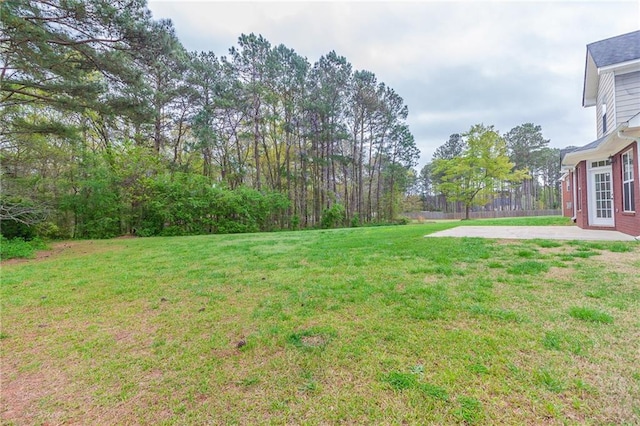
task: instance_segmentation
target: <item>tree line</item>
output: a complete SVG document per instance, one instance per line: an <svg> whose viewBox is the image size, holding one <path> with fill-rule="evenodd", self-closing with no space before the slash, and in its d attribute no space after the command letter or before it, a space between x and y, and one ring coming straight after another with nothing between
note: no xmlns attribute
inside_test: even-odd
<svg viewBox="0 0 640 426"><path fill-rule="evenodd" d="M155 235L253 231L388 222L397 218L419 154L406 121L409 112L401 96L367 70L354 70L346 58L332 51L312 63L283 44L274 46L261 35L242 34L225 57L210 52L189 52L181 45L170 20L154 20L144 0L6 0L0 3L0 124L0 147L2 182L0 213L3 234L37 233L57 237L107 237L129 233Z"/></svg>
<svg viewBox="0 0 640 426"><path fill-rule="evenodd" d="M560 150L548 146L550 140L543 138L541 126L530 123L526 123L513 128L502 136L493 126L474 125L467 132L451 134L447 141L436 149L430 162L423 166L415 180L415 184L412 188L414 202L408 207L425 211L466 212L467 217L471 209L502 210L524 210L559 209L561 204L560 181Z"/></svg>

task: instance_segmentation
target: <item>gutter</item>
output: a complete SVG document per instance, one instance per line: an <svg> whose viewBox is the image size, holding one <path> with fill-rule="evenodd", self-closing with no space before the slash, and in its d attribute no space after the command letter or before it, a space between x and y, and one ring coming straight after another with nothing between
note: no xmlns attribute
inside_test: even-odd
<svg viewBox="0 0 640 426"><path fill-rule="evenodd" d="M628 136L624 134L624 130L628 129L629 123L627 122L623 123L622 122L621 128L617 132L617 136L621 139L625 140L629 140L636 141L637 138L630 136Z"/></svg>
<svg viewBox="0 0 640 426"><path fill-rule="evenodd" d="M608 146L613 142L615 145L615 139L616 135L620 140L636 140L636 138L624 135L624 131L629 128L629 122L624 122L619 125L609 133L601 138L598 145L589 149L579 149L566 153L563 159L563 164L567 167L575 167L579 161L587 159L595 158L599 155L603 158L612 154L611 147Z"/></svg>
<svg viewBox="0 0 640 426"><path fill-rule="evenodd" d="M572 169L573 191L573 201L572 205L573 211L573 216L571 219L573 223L576 223L577 221L577 179L575 167Z"/></svg>

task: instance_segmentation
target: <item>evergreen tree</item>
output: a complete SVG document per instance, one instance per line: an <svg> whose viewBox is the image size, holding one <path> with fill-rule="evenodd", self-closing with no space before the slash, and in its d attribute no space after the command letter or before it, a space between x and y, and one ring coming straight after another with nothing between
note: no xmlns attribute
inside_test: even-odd
<svg viewBox="0 0 640 426"><path fill-rule="evenodd" d="M169 20L154 21L143 0L8 0L0 3L0 60L0 153L2 180L0 219L32 224L45 219L63 235L79 237L107 237L132 231L142 235L256 230L319 225L326 212L339 212L339 224L392 220L409 185L417 153L414 139L406 123L408 110L401 97L369 71L353 71L348 60L332 51L318 59L313 65L285 45L273 46L262 35L241 35L227 57L218 58L212 52L185 52ZM265 211L264 202L273 202L274 209Z"/></svg>
<svg viewBox="0 0 640 426"><path fill-rule="evenodd" d="M504 136L509 152L509 156L516 170L528 170L530 174L529 178L523 180L521 186L517 189L516 196L516 206L527 210L536 209L535 202L539 185L539 179L541 168L544 162L544 156L543 151L548 146L549 140L543 138L541 126L530 123L526 123L515 127L505 134Z"/></svg>

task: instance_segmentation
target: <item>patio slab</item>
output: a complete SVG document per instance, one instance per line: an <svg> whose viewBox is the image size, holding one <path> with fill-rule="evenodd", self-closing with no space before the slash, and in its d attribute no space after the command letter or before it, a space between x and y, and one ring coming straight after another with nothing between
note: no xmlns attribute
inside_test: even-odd
<svg viewBox="0 0 640 426"><path fill-rule="evenodd" d="M617 231L599 230L590 230L582 229L576 226L460 226L426 235L424 237L474 237L500 239L545 239L568 240L614 241L633 241L638 239L634 237Z"/></svg>

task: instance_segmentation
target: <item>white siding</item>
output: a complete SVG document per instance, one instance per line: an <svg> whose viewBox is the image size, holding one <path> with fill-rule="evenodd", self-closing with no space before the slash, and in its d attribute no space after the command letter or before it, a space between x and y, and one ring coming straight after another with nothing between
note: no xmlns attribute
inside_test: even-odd
<svg viewBox="0 0 640 426"><path fill-rule="evenodd" d="M640 112L640 71L615 76L616 108L616 125L627 121L632 117Z"/></svg>
<svg viewBox="0 0 640 426"><path fill-rule="evenodd" d="M614 72L607 72L600 75L598 89L596 109L597 138L604 136L603 127L603 121L602 117L603 113L602 105L606 103L607 107L607 133L611 132L615 127L615 115L614 78Z"/></svg>

